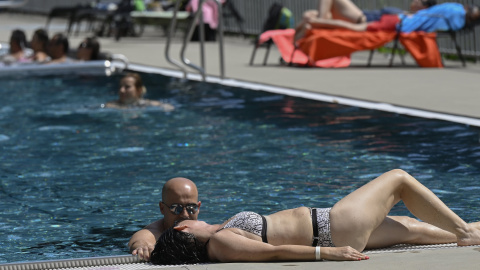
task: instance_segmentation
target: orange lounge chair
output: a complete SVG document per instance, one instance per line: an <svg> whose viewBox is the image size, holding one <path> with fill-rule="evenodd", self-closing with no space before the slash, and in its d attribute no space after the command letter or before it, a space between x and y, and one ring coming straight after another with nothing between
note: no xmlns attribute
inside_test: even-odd
<svg viewBox="0 0 480 270"><path fill-rule="evenodd" d="M341 29L315 29L307 31L305 37L298 41L298 47L296 50L293 44L294 29L287 29L285 30L274 30L263 33L260 38L260 42L264 42L270 39L276 44L284 60L289 63L321 67L347 67L350 63L350 55L354 52L362 50L372 50L381 47L387 43L392 41L398 36L399 40L416 61L419 66L424 67L443 67L440 55L436 41L436 34L420 32L398 34L394 31L372 31L358 32Z"/></svg>

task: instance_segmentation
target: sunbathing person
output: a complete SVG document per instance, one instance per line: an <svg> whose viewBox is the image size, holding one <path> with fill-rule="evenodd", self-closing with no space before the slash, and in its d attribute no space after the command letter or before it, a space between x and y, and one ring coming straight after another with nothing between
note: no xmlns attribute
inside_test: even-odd
<svg viewBox="0 0 480 270"><path fill-rule="evenodd" d="M50 57L49 57L47 52L48 48L47 47L49 42L48 33L43 29L37 29L32 36L31 45L33 52L32 60L35 62L41 63L50 61Z"/></svg>
<svg viewBox="0 0 480 270"><path fill-rule="evenodd" d="M143 96L146 92L146 88L143 84L142 80L139 74L135 73L128 73L121 79L120 84L120 88L118 92L119 99L115 101L109 102L106 105L102 104L102 107L113 108L121 108L142 107L155 106L160 107L166 111L171 111L175 108L171 105L166 103L152 100L144 99Z"/></svg>
<svg viewBox="0 0 480 270"><path fill-rule="evenodd" d="M415 31L433 32L438 31L456 31L466 27L470 27L478 23L480 19L480 9L476 6L470 6L457 3L445 3L436 5L419 11L414 14L410 15L403 14L382 16L381 21L367 22L366 18L362 12L354 3L349 0L319 0L319 10L311 10L304 13L303 21L297 26L295 37L296 40L304 36L306 30L314 28L325 28L329 29L342 28L357 31L377 31L381 30L390 31L395 31L400 24L400 31L407 33Z"/></svg>
<svg viewBox="0 0 480 270"><path fill-rule="evenodd" d="M366 22L379 21L383 15L392 14L413 14L423 9L428 8L437 4L437 0L411 0L409 11L405 11L399 8L395 7L385 7L379 10L362 10Z"/></svg>
<svg viewBox="0 0 480 270"><path fill-rule="evenodd" d="M279 261L352 260L364 260L370 258L361 252L365 249L380 248L398 244L425 244L456 243L460 246L476 245L480 244L480 222L467 223L446 206L436 195L410 175L402 170L397 169L385 173L346 196L330 208L314 208L302 207L282 211L266 216L262 216L252 212L242 212L221 224L211 225L201 221L188 220L182 221L161 235L151 255L151 262L157 264L173 264L210 262ZM388 216L391 208L401 200L412 214L424 222L405 216Z"/></svg>

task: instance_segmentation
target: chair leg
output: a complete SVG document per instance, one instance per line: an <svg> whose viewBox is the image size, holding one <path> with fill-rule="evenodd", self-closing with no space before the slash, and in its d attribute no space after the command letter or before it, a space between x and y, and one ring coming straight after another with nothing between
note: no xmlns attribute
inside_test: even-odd
<svg viewBox="0 0 480 270"><path fill-rule="evenodd" d="M267 46L265 55L263 63L264 67L267 63L268 58L270 50L270 49L272 42L273 41L269 41L268 43L267 41Z"/></svg>
<svg viewBox="0 0 480 270"><path fill-rule="evenodd" d="M398 44L399 37L398 35L396 39L395 39L393 48L391 54L390 60L389 67L392 67L393 65L393 61L395 56L396 50L397 52Z"/></svg>
<svg viewBox="0 0 480 270"><path fill-rule="evenodd" d="M450 35L452 40L453 40L457 53L458 56L462 62L462 66L465 67L466 67L466 62L461 51L461 49L458 43L457 42L456 37L456 33L454 31L450 31Z"/></svg>
<svg viewBox="0 0 480 270"><path fill-rule="evenodd" d="M294 46L294 50L293 50L291 55L290 60L288 63L288 66L293 66L293 60L295 52L299 49L298 48L297 46Z"/></svg>
<svg viewBox="0 0 480 270"><path fill-rule="evenodd" d="M403 66L406 66L406 63L404 54L400 53L399 52L399 56L401 60Z"/></svg>
<svg viewBox="0 0 480 270"><path fill-rule="evenodd" d="M250 60L249 65L252 66L253 64L256 53L256 52L258 48L259 47L257 42L255 42L254 50L253 50Z"/></svg>
<svg viewBox="0 0 480 270"><path fill-rule="evenodd" d="M371 67L371 64L375 50L371 50L369 56L367 64L367 67Z"/></svg>

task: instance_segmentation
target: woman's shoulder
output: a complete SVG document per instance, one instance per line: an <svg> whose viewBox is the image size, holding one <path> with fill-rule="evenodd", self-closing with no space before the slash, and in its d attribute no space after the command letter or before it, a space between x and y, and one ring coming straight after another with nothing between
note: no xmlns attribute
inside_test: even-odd
<svg viewBox="0 0 480 270"><path fill-rule="evenodd" d="M122 107L120 103L119 103L117 99L116 101L112 101L102 104L101 105L102 108L120 108Z"/></svg>
<svg viewBox="0 0 480 270"><path fill-rule="evenodd" d="M50 61L51 59L45 52L41 51L37 52L35 52L34 56L33 54L33 59L36 63L37 62L41 63Z"/></svg>
<svg viewBox="0 0 480 270"><path fill-rule="evenodd" d="M140 106L151 106L160 107L164 110L167 111L171 111L175 109L175 108L173 105L166 103L154 100L142 99L138 102L139 107Z"/></svg>

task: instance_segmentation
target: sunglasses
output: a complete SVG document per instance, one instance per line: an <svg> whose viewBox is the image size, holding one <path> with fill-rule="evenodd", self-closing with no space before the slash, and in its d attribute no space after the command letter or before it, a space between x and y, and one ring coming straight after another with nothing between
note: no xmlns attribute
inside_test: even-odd
<svg viewBox="0 0 480 270"><path fill-rule="evenodd" d="M178 215L182 213L185 208L187 212L187 213L191 215L196 213L198 210L198 205L196 204L188 204L184 206L185 205L179 204L171 204L170 206L167 204L163 202L162 203L168 207L173 214Z"/></svg>
<svg viewBox="0 0 480 270"><path fill-rule="evenodd" d="M91 46L88 42L84 41L79 45L79 48L90 48Z"/></svg>

